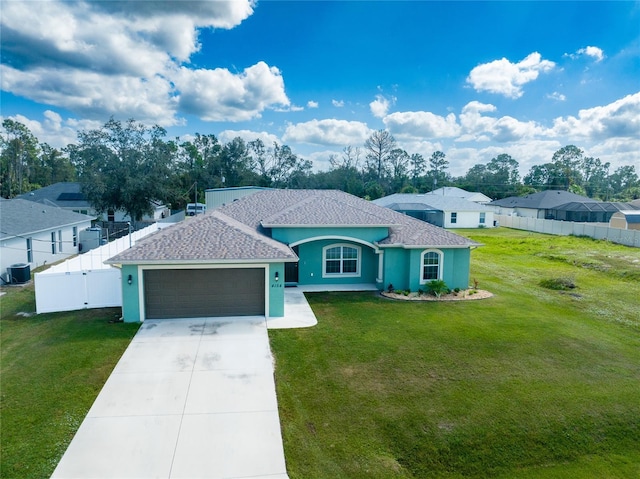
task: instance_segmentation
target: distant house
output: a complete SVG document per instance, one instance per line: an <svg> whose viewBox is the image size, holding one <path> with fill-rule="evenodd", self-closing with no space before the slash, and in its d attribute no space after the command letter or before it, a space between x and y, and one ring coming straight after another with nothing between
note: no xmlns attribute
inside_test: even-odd
<svg viewBox="0 0 640 479"><path fill-rule="evenodd" d="M483 204L491 202L492 200L491 198L479 192L469 192L463 189L455 187L444 187L431 191L429 194L451 197L456 197L465 199L465 200Z"/></svg>
<svg viewBox="0 0 640 479"><path fill-rule="evenodd" d="M632 205L628 203L612 202L598 202L591 201L587 202L570 202L549 210L547 214L547 218L564 221L608 223L614 214L621 211L634 209Z"/></svg>
<svg viewBox="0 0 640 479"><path fill-rule="evenodd" d="M0 276L8 282L7 268L14 264L28 264L32 268L55 262L79 253L79 232L90 227L93 217L49 205L18 199L5 200L1 198L0 203Z"/></svg>
<svg viewBox="0 0 640 479"><path fill-rule="evenodd" d="M494 227L494 213L493 209L482 204L459 197L429 193L427 194L395 194L374 200L373 203L421 220L434 225L446 228L467 228ZM455 190L464 191L459 189Z"/></svg>
<svg viewBox="0 0 640 479"><path fill-rule="evenodd" d="M85 214L97 217L101 216L95 210L88 201L82 190L81 184L77 182L60 182L17 196L17 198L32 201L46 205L53 206L78 213ZM170 215L170 211L163 203L156 201L152 201L153 214L144 216L143 220L150 221L159 220ZM102 219L106 221L123 222L130 221L129 216L123 211L108 211Z"/></svg>
<svg viewBox="0 0 640 479"><path fill-rule="evenodd" d="M616 212L611 216L610 223L610 227L615 228L634 230L640 230L640 210L625 210Z"/></svg>
<svg viewBox="0 0 640 479"><path fill-rule="evenodd" d="M416 291L431 281L442 280L451 288L468 288L471 250L479 245L469 239L340 191L332 190L274 190L259 191L148 236L129 249L105 261L122 269L123 318L129 322L176 317L246 316L282 317L284 313L284 287L307 286L322 288L387 289L391 284L395 288Z"/></svg>
<svg viewBox="0 0 640 479"><path fill-rule="evenodd" d="M547 190L541 192L535 193L520 197L510 197L493 201L487 205L492 207L496 214L537 218L544 219L555 219L552 212L559 207L572 202L579 203L597 202L597 201L586 197L561 190Z"/></svg>
<svg viewBox="0 0 640 479"><path fill-rule="evenodd" d="M269 190L272 188L252 186L244 186L240 187L236 187L214 188L205 190L206 209L211 210L220 207L238 200L246 196L265 190Z"/></svg>

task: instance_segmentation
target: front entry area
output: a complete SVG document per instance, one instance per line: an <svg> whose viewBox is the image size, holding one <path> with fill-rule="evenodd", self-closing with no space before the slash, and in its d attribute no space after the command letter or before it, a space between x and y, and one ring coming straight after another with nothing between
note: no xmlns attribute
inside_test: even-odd
<svg viewBox="0 0 640 479"><path fill-rule="evenodd" d="M220 268L218 269L152 269L143 271L145 319L187 318L237 316L265 316L265 268Z"/></svg>

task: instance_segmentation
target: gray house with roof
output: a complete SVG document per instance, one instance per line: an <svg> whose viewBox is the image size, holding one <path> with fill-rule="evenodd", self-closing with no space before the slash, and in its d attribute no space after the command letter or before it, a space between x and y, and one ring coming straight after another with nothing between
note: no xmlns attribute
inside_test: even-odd
<svg viewBox="0 0 640 479"><path fill-rule="evenodd" d="M91 205L82 191L82 187L80 183L76 182L60 182L17 196L17 198L35 202L48 206L53 206L78 213L90 215L96 217L100 216ZM142 220L159 220L170 215L170 210L162 203L158 201L152 201L151 204L153 211L152 215L146 215ZM108 211L102 219L106 221L113 221L118 222L130 220L126 212L118 210L119 211Z"/></svg>
<svg viewBox="0 0 640 479"><path fill-rule="evenodd" d="M458 196L448 196L441 194L427 193L429 194L394 194L374 200L373 203L421 220L434 225L446 228L469 228L494 227L494 213L493 209L478 202L470 201Z"/></svg>
<svg viewBox="0 0 640 479"><path fill-rule="evenodd" d="M450 288L467 288L469 284L470 251L479 244L446 230L342 192L333 190L263 190L244 197L222 207L169 227L138 242L134 247L111 258L106 262L122 268L123 316L125 321L178 317L261 315L279 317L284 315L284 286L321 285L329 288L333 285L374 285L380 290L388 288L419 290L432 280L444 280Z"/></svg>
<svg viewBox="0 0 640 479"><path fill-rule="evenodd" d="M30 264L30 269L59 261L72 255L78 254L79 242L79 232L91 226L92 217L58 208L20 199L0 199L0 277L8 281L7 268L14 264Z"/></svg>
<svg viewBox="0 0 640 479"><path fill-rule="evenodd" d="M596 202L598 201L589 198L562 190L547 190L520 197L510 197L493 201L487 205L492 207L497 214L537 218L542 219L553 219L553 211L562 205L573 202L581 203Z"/></svg>

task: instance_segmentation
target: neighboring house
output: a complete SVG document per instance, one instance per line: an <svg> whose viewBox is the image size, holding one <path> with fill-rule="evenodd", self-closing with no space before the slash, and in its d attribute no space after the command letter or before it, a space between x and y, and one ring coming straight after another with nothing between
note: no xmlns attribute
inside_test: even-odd
<svg viewBox="0 0 640 479"><path fill-rule="evenodd" d="M629 203L589 201L587 202L572 202L561 205L547 211L547 219L551 219L564 221L600 223L608 223L614 213L625 210L634 210L633 206Z"/></svg>
<svg viewBox="0 0 640 479"><path fill-rule="evenodd" d="M111 258L106 263L122 267L123 315L125 321L134 322L152 318L247 315L284 316L284 285L374 285L381 290L390 287L416 291L431 280L442 279L451 288L467 288L469 284L470 250L479 244L445 230L340 191L330 190L264 190L242 198L225 206L169 227L138 242L134 247Z"/></svg>
<svg viewBox="0 0 640 479"><path fill-rule="evenodd" d="M251 186L244 186L242 187L236 187L214 188L205 190L205 200L207 209L212 210L238 200L243 197L265 190L269 190L272 188Z"/></svg>
<svg viewBox="0 0 640 479"><path fill-rule="evenodd" d="M98 217L100 216L90 204L81 190L81 184L77 182L60 182L49 186L20 195L17 198L36 202L47 205L54 206L67 210ZM152 201L153 214L143 216L143 221L156 221L166 217L170 216L170 211L163 203L156 201ZM123 211L110 211L103 215L103 221L125 222L130 220L128 215Z"/></svg>
<svg viewBox="0 0 640 479"><path fill-rule="evenodd" d="M611 217L610 222L610 227L615 228L625 229L632 230L640 230L640 210L625 210L614 213Z"/></svg>
<svg viewBox="0 0 640 479"><path fill-rule="evenodd" d="M79 232L91 226L92 217L59 208L20 199L5 200L1 199L0 204L0 275L4 280L8 280L7 268L14 264L27 264L34 268L59 261L72 255L78 254L79 238Z"/></svg>
<svg viewBox="0 0 640 479"><path fill-rule="evenodd" d="M482 204L491 202L492 199L480 192L469 192L463 189L456 187L443 187L432 191L428 193L442 196L462 198L466 200Z"/></svg>
<svg viewBox="0 0 640 479"><path fill-rule="evenodd" d="M497 214L514 216L529 217L543 219L552 219L552 210L571 202L584 203L598 201L562 190L547 190L541 192L535 193L520 197L510 197L493 201L487 205L492 207Z"/></svg>
<svg viewBox="0 0 640 479"><path fill-rule="evenodd" d="M460 197L430 194L394 194L372 201L375 205L383 206L434 225L446 228L467 228L494 227L494 213L493 209L482 204L466 200Z"/></svg>

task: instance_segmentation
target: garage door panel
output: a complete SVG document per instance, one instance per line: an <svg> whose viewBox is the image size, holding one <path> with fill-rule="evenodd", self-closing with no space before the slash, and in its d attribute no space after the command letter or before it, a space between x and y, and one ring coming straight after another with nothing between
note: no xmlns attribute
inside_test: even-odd
<svg viewBox="0 0 640 479"><path fill-rule="evenodd" d="M146 318L155 319L177 317L200 317L244 315L265 315L265 273L263 268L238 269L148 270L144 271L144 289Z"/></svg>

